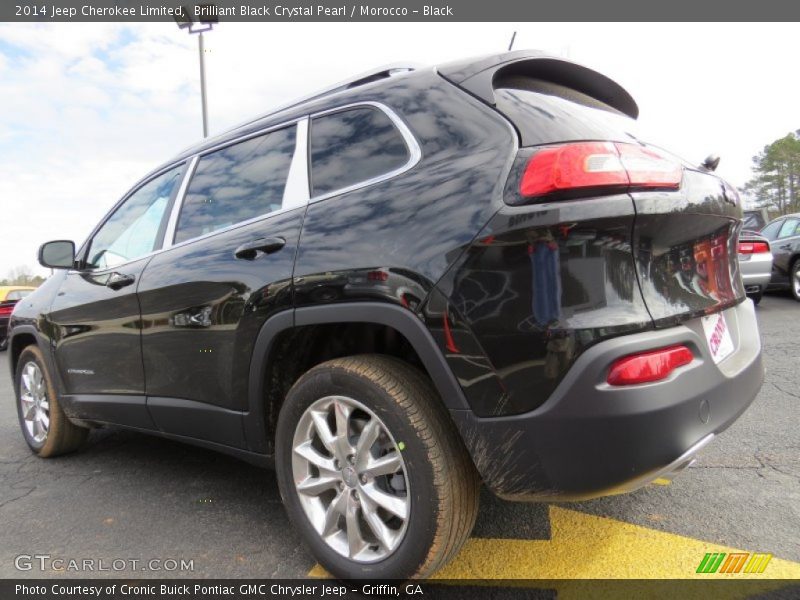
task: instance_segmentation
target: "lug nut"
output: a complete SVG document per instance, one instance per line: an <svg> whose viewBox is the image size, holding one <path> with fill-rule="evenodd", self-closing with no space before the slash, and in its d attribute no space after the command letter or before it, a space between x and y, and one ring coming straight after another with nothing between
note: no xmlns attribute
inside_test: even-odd
<svg viewBox="0 0 800 600"><path fill-rule="evenodd" d="M362 484L366 484L368 480L368 479L367 475L363 474L360 476L360 480Z"/></svg>
<svg viewBox="0 0 800 600"><path fill-rule="evenodd" d="M358 492L354 490L353 493L353 499L357 502L360 500Z"/></svg>
<svg viewBox="0 0 800 600"><path fill-rule="evenodd" d="M347 458L348 463L352 465L353 463L354 465L354 457L353 455L349 455Z"/></svg>

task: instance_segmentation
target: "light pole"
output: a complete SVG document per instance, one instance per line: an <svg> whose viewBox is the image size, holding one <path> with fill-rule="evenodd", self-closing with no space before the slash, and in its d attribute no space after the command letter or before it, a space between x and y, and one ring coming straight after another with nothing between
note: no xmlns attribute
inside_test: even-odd
<svg viewBox="0 0 800 600"><path fill-rule="evenodd" d="M189 34L198 34L198 43L200 74L201 102L203 137L208 137L208 119L205 66L204 53L204 40L203 33L212 30L213 24L218 22L218 17L214 16L201 16L198 25L193 21L189 7L181 6L181 15L175 15L174 19L180 29L187 29ZM201 15L214 15L216 12L211 4L203 4L202 7Z"/></svg>

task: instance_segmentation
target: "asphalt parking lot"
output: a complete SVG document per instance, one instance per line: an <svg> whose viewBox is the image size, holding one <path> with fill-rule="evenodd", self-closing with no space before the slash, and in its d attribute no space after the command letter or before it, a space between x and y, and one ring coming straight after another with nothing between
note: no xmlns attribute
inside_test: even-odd
<svg viewBox="0 0 800 600"><path fill-rule="evenodd" d="M121 430L95 430L82 453L45 461L32 456L19 432L6 355L0 357L0 577L103 576L170 577L286 577L323 576L285 517L274 474L209 451ZM765 575L800 578L800 305L787 295L766 296L758 308L767 368L766 384L750 409L702 453L699 462L672 482L661 481L635 493L576 504L534 505L503 503L485 494L475 534L442 577L519 578L609 578L692 577L705 552L760 552L773 554ZM127 560L123 571L79 572L38 568L19 572L14 563L18 555L48 555L53 558L102 561L109 568L114 560ZM192 561L192 571L141 570L150 559Z"/></svg>

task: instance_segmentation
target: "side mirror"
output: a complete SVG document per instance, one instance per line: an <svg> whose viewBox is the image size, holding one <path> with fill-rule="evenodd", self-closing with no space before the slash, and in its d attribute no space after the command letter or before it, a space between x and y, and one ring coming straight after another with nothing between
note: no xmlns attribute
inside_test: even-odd
<svg viewBox="0 0 800 600"><path fill-rule="evenodd" d="M41 245L38 252L38 262L43 266L47 268L58 269L69 269L73 268L75 260L75 246L74 242L66 240L59 240L47 242Z"/></svg>

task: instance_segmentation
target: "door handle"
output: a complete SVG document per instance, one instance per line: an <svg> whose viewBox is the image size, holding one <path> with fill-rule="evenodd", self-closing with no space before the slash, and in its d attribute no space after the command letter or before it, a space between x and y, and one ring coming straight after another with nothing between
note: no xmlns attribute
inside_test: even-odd
<svg viewBox="0 0 800 600"><path fill-rule="evenodd" d="M254 260L257 256L259 252L266 254L270 254L279 250L285 246L286 240L280 237L270 237L266 238L260 238L243 244L236 249L234 253L235 258L245 260Z"/></svg>
<svg viewBox="0 0 800 600"><path fill-rule="evenodd" d="M109 275L106 284L107 287L113 290L118 290L135 282L135 276L114 272Z"/></svg>
<svg viewBox="0 0 800 600"><path fill-rule="evenodd" d="M785 244L778 247L783 250L787 250L791 248L791 244Z"/></svg>

